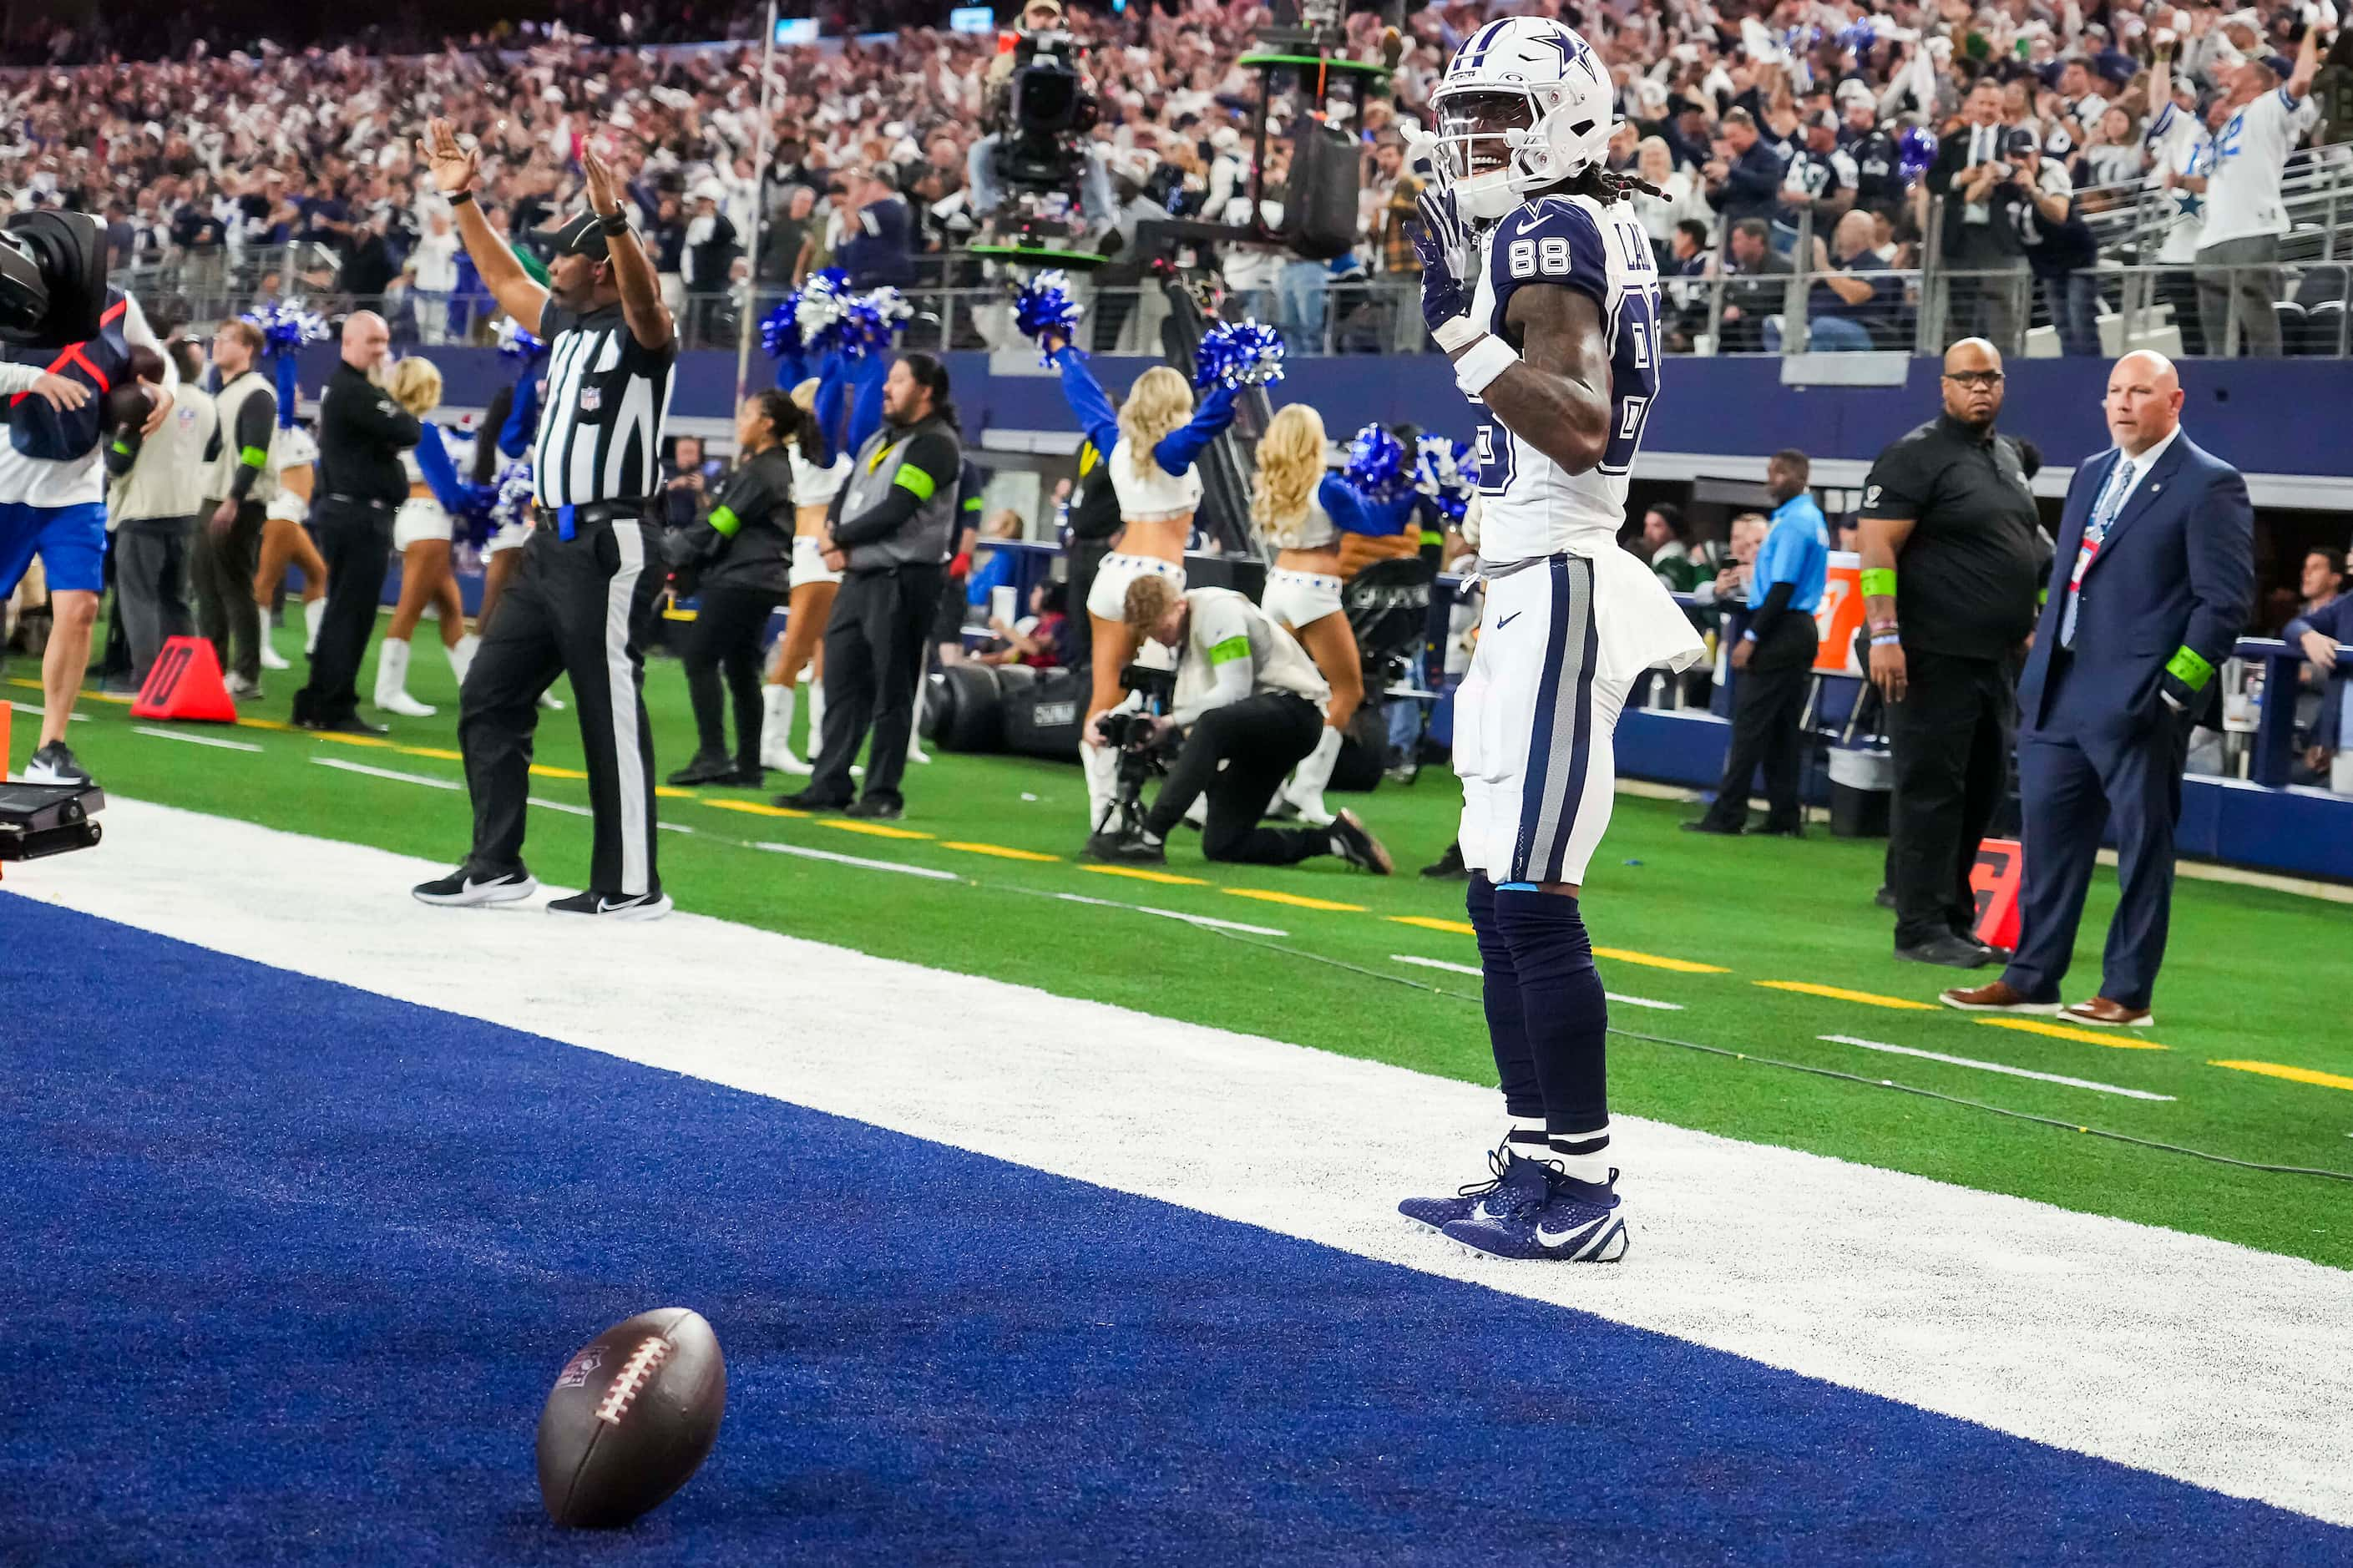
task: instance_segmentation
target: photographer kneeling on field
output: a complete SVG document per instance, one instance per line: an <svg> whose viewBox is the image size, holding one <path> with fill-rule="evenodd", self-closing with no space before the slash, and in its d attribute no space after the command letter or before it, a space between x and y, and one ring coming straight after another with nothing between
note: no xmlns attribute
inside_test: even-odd
<svg viewBox="0 0 2353 1568"><path fill-rule="evenodd" d="M1172 766L1140 828L1112 839L1099 833L1088 847L1098 858L1130 864L1164 864L1165 840L1198 797L1208 795L1202 852L1208 860L1287 866L1326 853L1381 876L1392 871L1390 856L1351 811L1342 810L1328 827L1279 830L1259 825L1279 784L1318 743L1329 689L1300 643L1245 596L1228 589L1201 588L1181 593L1164 576L1143 576L1128 585L1123 620L1133 634L1179 650L1173 710L1143 721L1118 712L1098 715L1089 727L1092 744L1117 744L1107 731L1123 722L1136 730L1128 746L1162 748L1184 732Z"/></svg>

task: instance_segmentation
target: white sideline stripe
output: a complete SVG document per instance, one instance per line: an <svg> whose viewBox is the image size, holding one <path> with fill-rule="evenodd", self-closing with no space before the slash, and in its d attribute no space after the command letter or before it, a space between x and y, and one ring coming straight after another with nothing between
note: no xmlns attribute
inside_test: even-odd
<svg viewBox="0 0 2353 1568"><path fill-rule="evenodd" d="M861 858L805 847L768 841L755 842L751 847L765 851L849 866L866 869L905 874L935 880L960 881L961 878L955 873L903 863Z"/></svg>
<svg viewBox="0 0 2353 1568"><path fill-rule="evenodd" d="M210 747L245 752L259 752L265 749L257 744L153 726L133 725L132 733Z"/></svg>
<svg viewBox="0 0 2353 1568"><path fill-rule="evenodd" d="M16 711L37 717L46 717L47 710L45 706L10 700L8 706ZM77 711L69 714L69 722L88 722L88 715Z"/></svg>
<svg viewBox="0 0 2353 1568"><path fill-rule="evenodd" d="M2082 1089L2147 1101L2173 1102L2177 1097L2065 1076L1841 1035L1823 1035L1816 1037L1825 1042L1844 1044L1862 1048Z"/></svg>
<svg viewBox="0 0 2353 1568"><path fill-rule="evenodd" d="M1136 905L1068 892L1054 895L1060 900L1093 906L1118 909L1174 920L1198 926L1271 937L1285 937L1290 934L1284 930L1147 906Z"/></svg>
<svg viewBox="0 0 2353 1568"><path fill-rule="evenodd" d="M2353 1339L2353 1273L2219 1241L1622 1116L1611 1119L1636 1244L1624 1266L1597 1270L1475 1258L1407 1226L1390 1208L1398 1196L1447 1190L1477 1170L1502 1121L1493 1089L679 913L656 923L475 920L458 942L450 915L408 899L408 886L447 866L117 798L101 848L12 868L5 889L267 964L301 972L1410 1268L1587 1312L2030 1438L2353 1526L2353 1431L2331 1356ZM1345 1141L1299 1138L1301 1107L1351 1133ZM698 976L689 996L634 978L675 971Z"/></svg>
<svg viewBox="0 0 2353 1568"><path fill-rule="evenodd" d="M1480 967L1408 954L1391 954L1393 962L1483 978L1483 972ZM1642 1008L1673 1011L1685 1010L1683 1005L1606 992L1605 998L1611 1002Z"/></svg>
<svg viewBox="0 0 2353 1568"><path fill-rule="evenodd" d="M311 759L314 764L351 773L449 791L460 791L464 786L459 782L365 764L340 758L315 756Z"/></svg>
<svg viewBox="0 0 2353 1568"><path fill-rule="evenodd" d="M527 805L565 814L586 817L593 816L593 811L588 807L536 796L527 796Z"/></svg>

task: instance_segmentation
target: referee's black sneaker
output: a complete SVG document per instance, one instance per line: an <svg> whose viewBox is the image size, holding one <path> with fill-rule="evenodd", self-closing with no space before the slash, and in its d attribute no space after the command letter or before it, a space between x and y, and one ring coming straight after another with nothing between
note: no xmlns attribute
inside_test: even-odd
<svg viewBox="0 0 2353 1568"><path fill-rule="evenodd" d="M354 714L331 720L311 717L294 720L296 727L309 731L374 736L389 735L389 727L370 722Z"/></svg>
<svg viewBox="0 0 2353 1568"><path fill-rule="evenodd" d="M411 891L418 901L436 906L466 907L512 902L531 897L539 889L534 878L521 865L505 871L487 871L465 864L446 877L418 884Z"/></svg>
<svg viewBox="0 0 2353 1568"><path fill-rule="evenodd" d="M1964 969L1980 968L1994 961L1993 950L1973 941L1946 931L1915 946L1896 946L1894 956L1902 960Z"/></svg>
<svg viewBox="0 0 2353 1568"><path fill-rule="evenodd" d="M1389 876L1394 868L1392 857L1379 840L1367 830L1353 810L1344 809L1338 813L1330 827L1331 839L1335 853L1353 866L1380 876Z"/></svg>
<svg viewBox="0 0 2353 1568"><path fill-rule="evenodd" d="M670 786L689 786L710 784L734 784L739 782L741 771L735 760L721 752L698 752L686 766L672 773L666 781Z"/></svg>
<svg viewBox="0 0 2353 1568"><path fill-rule="evenodd" d="M780 795L775 797L775 805L785 808L810 812L843 811L853 803L848 799L818 795L814 789L805 789L795 793Z"/></svg>
<svg viewBox="0 0 2353 1568"><path fill-rule="evenodd" d="M844 815L849 817L873 820L894 821L902 817L904 811L902 799L894 795L879 795L869 794L844 808Z"/></svg>
<svg viewBox="0 0 2353 1568"><path fill-rule="evenodd" d="M20 778L23 783L72 785L88 785L93 782L90 774L79 762L69 746L63 741L55 741L40 747L28 758ZM5 759L0 759L0 773L5 773Z"/></svg>
<svg viewBox="0 0 2353 1568"><path fill-rule="evenodd" d="M546 908L551 914L603 918L622 921L649 921L661 918L673 910L672 901L668 895L657 891L638 895L602 893L591 889L550 903Z"/></svg>

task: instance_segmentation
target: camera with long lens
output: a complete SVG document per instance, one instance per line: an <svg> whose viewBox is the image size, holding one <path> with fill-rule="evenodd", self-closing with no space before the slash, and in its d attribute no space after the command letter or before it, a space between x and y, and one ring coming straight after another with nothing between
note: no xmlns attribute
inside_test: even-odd
<svg viewBox="0 0 2353 1568"><path fill-rule="evenodd" d="M0 228L0 342L21 347L57 349L98 336L107 292L102 227L97 218L82 213L38 209L12 215Z"/></svg>

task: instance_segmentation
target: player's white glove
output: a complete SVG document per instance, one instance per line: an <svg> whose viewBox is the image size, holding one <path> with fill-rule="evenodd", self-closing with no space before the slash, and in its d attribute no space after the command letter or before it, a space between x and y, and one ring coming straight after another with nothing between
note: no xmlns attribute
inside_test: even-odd
<svg viewBox="0 0 2353 1568"><path fill-rule="evenodd" d="M1422 221L1413 242L1422 263L1422 310L1428 330L1442 350L1452 353L1483 335L1472 316L1476 247L1459 214L1451 190L1425 190L1416 198Z"/></svg>

